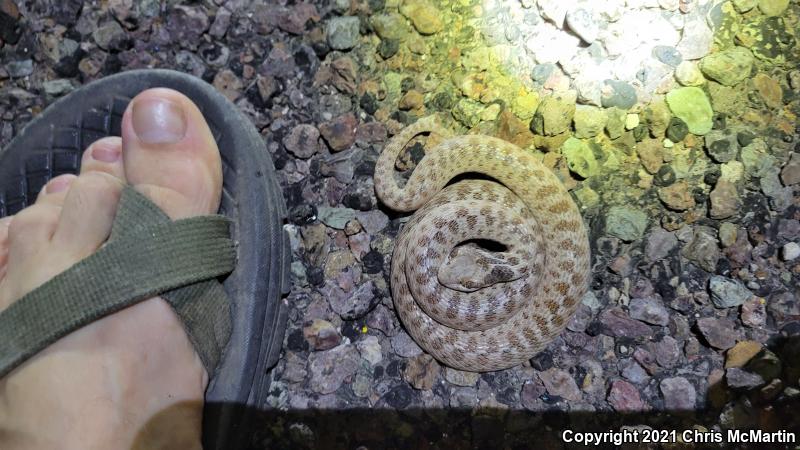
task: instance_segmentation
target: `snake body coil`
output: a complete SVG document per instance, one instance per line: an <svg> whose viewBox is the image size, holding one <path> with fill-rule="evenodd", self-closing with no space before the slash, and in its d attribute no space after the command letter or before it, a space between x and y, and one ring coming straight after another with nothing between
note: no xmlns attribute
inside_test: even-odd
<svg viewBox="0 0 800 450"><path fill-rule="evenodd" d="M375 187L379 200L399 212L417 210L398 236L392 260L391 287L396 310L409 333L418 344L442 363L457 369L480 372L504 369L527 361L561 333L578 306L587 287L590 253L586 230L577 206L555 175L532 156L513 144L493 137L478 135L455 136L438 124L435 116L428 116L407 127L390 140L376 164ZM438 133L446 138L428 151L402 188L395 179L395 161L405 145L417 135L426 132ZM482 173L498 181L468 180L444 187L454 176L471 172ZM499 242L502 251L490 252L470 243L479 240Z"/></svg>

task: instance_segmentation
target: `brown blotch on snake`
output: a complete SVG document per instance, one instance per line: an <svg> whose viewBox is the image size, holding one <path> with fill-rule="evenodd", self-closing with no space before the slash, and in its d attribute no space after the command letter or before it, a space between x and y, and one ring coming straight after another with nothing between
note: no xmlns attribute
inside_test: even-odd
<svg viewBox="0 0 800 450"><path fill-rule="evenodd" d="M411 337L426 351L446 365L463 370L483 372L511 367L530 359L563 330L587 289L590 251L584 222L574 201L555 175L523 149L494 137L478 135L455 136L433 116L421 119L402 130L389 141L376 164L376 194L385 205L398 211L417 211L398 236L392 258L391 288L396 310ZM442 285L436 275L453 249L465 242L478 239L491 240L503 245L505 249L497 260L509 265L514 257L520 264L512 264L516 278L508 281L502 269L485 277L472 277L467 281L478 285L475 291L461 292ZM442 138L417 164L405 185L401 186L395 175L395 163L401 151L416 136L429 131ZM445 187L450 180L463 173L481 173L498 182L467 180ZM459 301L448 305L454 297ZM483 286L488 280L496 283Z"/></svg>

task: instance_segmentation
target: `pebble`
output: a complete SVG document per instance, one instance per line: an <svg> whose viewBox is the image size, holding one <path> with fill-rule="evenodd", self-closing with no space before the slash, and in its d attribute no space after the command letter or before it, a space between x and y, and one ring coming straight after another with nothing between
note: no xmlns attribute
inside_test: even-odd
<svg viewBox="0 0 800 450"><path fill-rule="evenodd" d="M366 337L357 341L356 346L362 358L368 362L372 366L377 366L383 359L382 350L378 336L366 336Z"/></svg>
<svg viewBox="0 0 800 450"><path fill-rule="evenodd" d="M761 328L765 326L767 318L766 306L766 302L763 298L757 297L752 297L742 305L741 316L742 323L747 326L754 328Z"/></svg>
<svg viewBox="0 0 800 450"><path fill-rule="evenodd" d="M670 66L674 67L678 67L681 63L683 59L681 52L674 47L661 45L658 45L654 47L653 46L652 55L661 62Z"/></svg>
<svg viewBox="0 0 800 450"><path fill-rule="evenodd" d="M400 12L409 19L416 30L423 35L431 35L441 31L444 25L443 21L441 20L442 14L433 4L425 0L405 0L400 7Z"/></svg>
<svg viewBox="0 0 800 450"><path fill-rule="evenodd" d="M666 335L659 341L651 344L650 347L659 365L666 368L672 368L679 362L682 356L681 346L679 344L672 336Z"/></svg>
<svg viewBox="0 0 800 450"><path fill-rule="evenodd" d="M751 10L757 6L760 0L732 0L732 2L737 11L741 13L745 13Z"/></svg>
<svg viewBox="0 0 800 450"><path fill-rule="evenodd" d="M713 229L707 227L699 226L694 228L689 243L685 245L682 251L682 255L699 266L701 268L710 273L714 273L716 270L717 263L721 255Z"/></svg>
<svg viewBox="0 0 800 450"><path fill-rule="evenodd" d="M327 26L327 41L331 48L335 50L350 50L358 44L360 33L360 22L358 17L346 16L348 17L334 17L329 20Z"/></svg>
<svg viewBox="0 0 800 450"><path fill-rule="evenodd" d="M709 214L711 218L718 219L723 219L728 218L736 214L739 210L741 206L741 201L736 186L731 182L721 178L709 195L711 206Z"/></svg>
<svg viewBox="0 0 800 450"><path fill-rule="evenodd" d="M789 4L789 0L758 0L758 6L762 13L768 16L778 16L782 15L787 8Z"/></svg>
<svg viewBox="0 0 800 450"><path fill-rule="evenodd" d="M639 391L634 385L623 380L615 380L612 384L606 399L611 406L617 411L623 413L631 413L649 410L649 406L643 400Z"/></svg>
<svg viewBox="0 0 800 450"><path fill-rule="evenodd" d="M532 131L540 135L550 136L554 136L568 131L572 123L576 109L576 94L573 90L572 93L558 93L547 96L543 98L539 105L531 123Z"/></svg>
<svg viewBox="0 0 800 450"><path fill-rule="evenodd" d="M683 377L673 377L663 379L659 385L660 390L663 396L665 409L669 411L694 411L696 408L697 395L696 390L689 380Z"/></svg>
<svg viewBox="0 0 800 450"><path fill-rule="evenodd" d="M764 379L759 375L737 368L731 368L726 370L726 381L729 387L735 388L752 389L761 386L765 383Z"/></svg>
<svg viewBox="0 0 800 450"><path fill-rule="evenodd" d="M646 139L636 145L636 149L643 166L649 174L657 174L663 163L663 145L658 139Z"/></svg>
<svg viewBox="0 0 800 450"><path fill-rule="evenodd" d="M621 80L604 80L604 84L601 90L601 98L602 106L606 108L616 107L622 109L630 109L636 104L637 100L636 90L628 83Z"/></svg>
<svg viewBox="0 0 800 450"><path fill-rule="evenodd" d="M634 241L639 239L643 236L648 224L648 217L646 213L640 210L625 206L614 206L609 209L606 215L605 222L605 228L607 233L628 242Z"/></svg>
<svg viewBox="0 0 800 450"><path fill-rule="evenodd" d="M356 218L357 211L349 208L337 207L319 206L317 209L317 218L323 223L329 227L340 230L343 230L348 222Z"/></svg>
<svg viewBox="0 0 800 450"><path fill-rule="evenodd" d="M400 332L390 339L392 348L398 356L406 358L414 357L423 353L422 350L406 332Z"/></svg>
<svg viewBox="0 0 800 450"><path fill-rule="evenodd" d="M596 106L584 105L577 105L573 118L575 133L575 137L579 139L587 139L595 137L602 134L607 122L607 116L604 110Z"/></svg>
<svg viewBox="0 0 800 450"><path fill-rule="evenodd" d="M444 372L444 378L450 383L459 386L470 387L476 385L480 377L480 374L473 372L468 372L462 371L448 367L445 367Z"/></svg>
<svg viewBox="0 0 800 450"><path fill-rule="evenodd" d="M422 390L430 390L434 385L441 370L441 366L436 361L433 357L427 354L421 354L414 357L410 358L403 372L403 377L405 381L412 385L415 389Z"/></svg>
<svg viewBox="0 0 800 450"><path fill-rule="evenodd" d="M301 159L307 159L318 153L320 150L319 140L320 134L317 128L312 125L306 124L301 124L294 127L283 139L283 144L287 151Z"/></svg>
<svg viewBox="0 0 800 450"><path fill-rule="evenodd" d="M778 81L768 75L763 73L759 73L752 80L754 86L764 102L769 107L775 109L783 107L783 91Z"/></svg>
<svg viewBox="0 0 800 450"><path fill-rule="evenodd" d="M654 296L650 296L645 298L635 298L630 301L629 306L630 317L653 325L666 326L669 321L669 313L664 306L659 297Z"/></svg>
<svg viewBox="0 0 800 450"><path fill-rule="evenodd" d="M733 324L728 320L713 318L702 318L697 320L697 327L709 344L714 347L722 350L726 350L732 347L736 344L735 334L733 328Z"/></svg>
<svg viewBox="0 0 800 450"><path fill-rule="evenodd" d="M721 130L713 130L704 136L705 147L709 155L718 163L724 163L735 159L739 150L737 138L734 134Z"/></svg>
<svg viewBox="0 0 800 450"><path fill-rule="evenodd" d="M43 83L43 87L46 94L56 97L64 95L76 89L71 80L67 79L55 79Z"/></svg>
<svg viewBox="0 0 800 450"><path fill-rule="evenodd" d="M203 40L201 37L209 28L209 15L203 7L176 5L170 10L167 16L167 28L170 37L174 42L178 42L182 46L195 51Z"/></svg>
<svg viewBox="0 0 800 450"><path fill-rule="evenodd" d="M721 276L715 275L709 279L709 288L711 292L711 299L715 306L719 308L729 308L741 305L754 295L745 286L736 280Z"/></svg>
<svg viewBox="0 0 800 450"><path fill-rule="evenodd" d="M746 79L750 78L751 72L754 62L754 58L751 51L742 47L733 47L733 48L710 54L702 59L700 65L700 69L706 77L716 81L725 86L734 86Z"/></svg>
<svg viewBox="0 0 800 450"><path fill-rule="evenodd" d="M691 61L683 61L675 68L675 78L682 86L693 87L702 86L706 81L701 71L696 63Z"/></svg>
<svg viewBox="0 0 800 450"><path fill-rule="evenodd" d="M570 29L578 35L582 40L588 44L593 43L598 37L600 30L599 22L593 15L591 10L583 8L577 8L571 10L566 13L566 23Z"/></svg>
<svg viewBox="0 0 800 450"><path fill-rule="evenodd" d="M375 293L374 281L370 280L358 286L349 296L331 296L329 300L332 309L345 320L351 320L358 319L364 316L375 307L380 300Z"/></svg>
<svg viewBox="0 0 800 450"><path fill-rule="evenodd" d="M637 320L632 319L625 311L618 307L613 307L602 312L599 317L600 323L604 333L610 336L617 337L622 337L633 338L648 335L653 332L650 327Z"/></svg>
<svg viewBox="0 0 800 450"><path fill-rule="evenodd" d="M347 379L354 376L360 364L360 358L357 349L353 346L349 344L343 344L332 349L324 351L311 353L308 358L308 366L310 373L309 388L313 391L319 394L329 394L337 391L345 381Z"/></svg>
<svg viewBox="0 0 800 450"><path fill-rule="evenodd" d="M800 244L793 242L789 242L782 247L781 252L782 259L785 261L792 261L800 257Z"/></svg>
<svg viewBox="0 0 800 450"><path fill-rule="evenodd" d="M800 183L800 153L793 153L790 158L789 162L785 165L781 171L781 180L785 186L792 186Z"/></svg>
<svg viewBox="0 0 800 450"><path fill-rule="evenodd" d="M659 188L658 191L658 195L660 200L671 209L677 211L683 211L695 207L695 202L693 194L690 192L688 183L682 180L665 187Z"/></svg>
<svg viewBox="0 0 800 450"><path fill-rule="evenodd" d="M590 143L586 141L569 137L562 146L561 153L567 161L567 165L572 172L583 178L587 178L595 174L599 168L599 164L596 158Z"/></svg>
<svg viewBox="0 0 800 450"><path fill-rule="evenodd" d="M754 341L746 340L739 342L733 347L726 352L725 368L739 368L743 367L755 356L762 350L763 346L761 343Z"/></svg>
<svg viewBox="0 0 800 450"><path fill-rule="evenodd" d="M674 115L682 120L686 123L689 132L698 135L703 135L711 131L713 124L713 111L710 103L705 93L702 89L695 87L683 87L670 91L666 96L667 104Z"/></svg>
<svg viewBox="0 0 800 450"><path fill-rule="evenodd" d="M97 45L104 50L121 50L127 39L127 35L124 29L115 21L111 20L96 28L92 35Z"/></svg>
<svg viewBox="0 0 800 450"><path fill-rule="evenodd" d="M650 379L650 377L641 365L632 358L626 358L620 361L619 365L621 369L621 375L634 383L643 383Z"/></svg>
<svg viewBox="0 0 800 450"><path fill-rule="evenodd" d="M582 394L575 381L569 372L556 368L551 368L538 374L539 378L542 382L550 395L561 397L569 401L577 402L582 399Z"/></svg>
<svg viewBox="0 0 800 450"><path fill-rule="evenodd" d="M328 350L337 346L341 343L342 337L337 328L327 321L319 319L315 319L305 324L303 330L303 334L312 351Z"/></svg>
<svg viewBox="0 0 800 450"><path fill-rule="evenodd" d="M667 256L678 244L678 240L674 232L669 232L661 228L654 228L646 239L645 252L646 259L651 262L659 261Z"/></svg>
<svg viewBox="0 0 800 450"><path fill-rule="evenodd" d="M320 133L333 151L340 151L351 147L355 142L358 125L358 121L353 113L348 113L336 117L329 121L320 124L318 128Z"/></svg>

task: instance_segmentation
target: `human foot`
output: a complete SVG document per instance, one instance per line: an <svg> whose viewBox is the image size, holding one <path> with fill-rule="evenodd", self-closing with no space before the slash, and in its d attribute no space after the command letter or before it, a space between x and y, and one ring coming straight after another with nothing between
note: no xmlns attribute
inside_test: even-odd
<svg viewBox="0 0 800 450"><path fill-rule="evenodd" d="M154 298L107 317L66 336L0 380L0 448L151 448L156 447L199 448L203 394L209 378L175 314L163 299ZM122 186L127 182L143 193L174 219L213 213L218 209L222 177L217 146L198 108L185 96L167 89L152 89L139 94L126 109L122 124L122 138L106 138L95 143L85 152L81 175L55 177L45 188L35 204L9 219L0 220L0 310L98 249L108 238ZM168 442L156 442L165 436L153 432L153 417L174 422ZM164 411L176 412L169 418Z"/></svg>

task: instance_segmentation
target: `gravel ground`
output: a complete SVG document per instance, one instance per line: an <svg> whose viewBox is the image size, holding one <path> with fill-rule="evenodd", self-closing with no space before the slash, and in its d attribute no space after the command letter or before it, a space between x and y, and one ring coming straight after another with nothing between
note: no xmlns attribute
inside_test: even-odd
<svg viewBox="0 0 800 450"><path fill-rule="evenodd" d="M0 0L0 144L4 145L47 104L82 84L124 70L149 67L172 68L204 78L237 104L261 131L278 171L290 211L289 231L295 255L288 327L282 358L270 375L273 387L252 445L259 448L558 448L562 429L727 429L800 430L792 409L800 396L800 107L800 53L796 44L800 4L780 0L603 2L602 12L577 1L475 0L160 1ZM395 316L387 282L394 238L408 216L387 210L376 200L371 177L377 157L388 138L420 116L437 111L449 112L458 131L495 135L528 149L556 172L574 196L590 229L593 275L590 291L566 332L524 366L478 375L449 369L436 362L413 342ZM397 165L408 173L425 154L423 144L410 146ZM637 42L637 29L669 29L652 42ZM542 42L566 46L568 55L551 53ZM586 77L597 69L606 79Z"/></svg>

